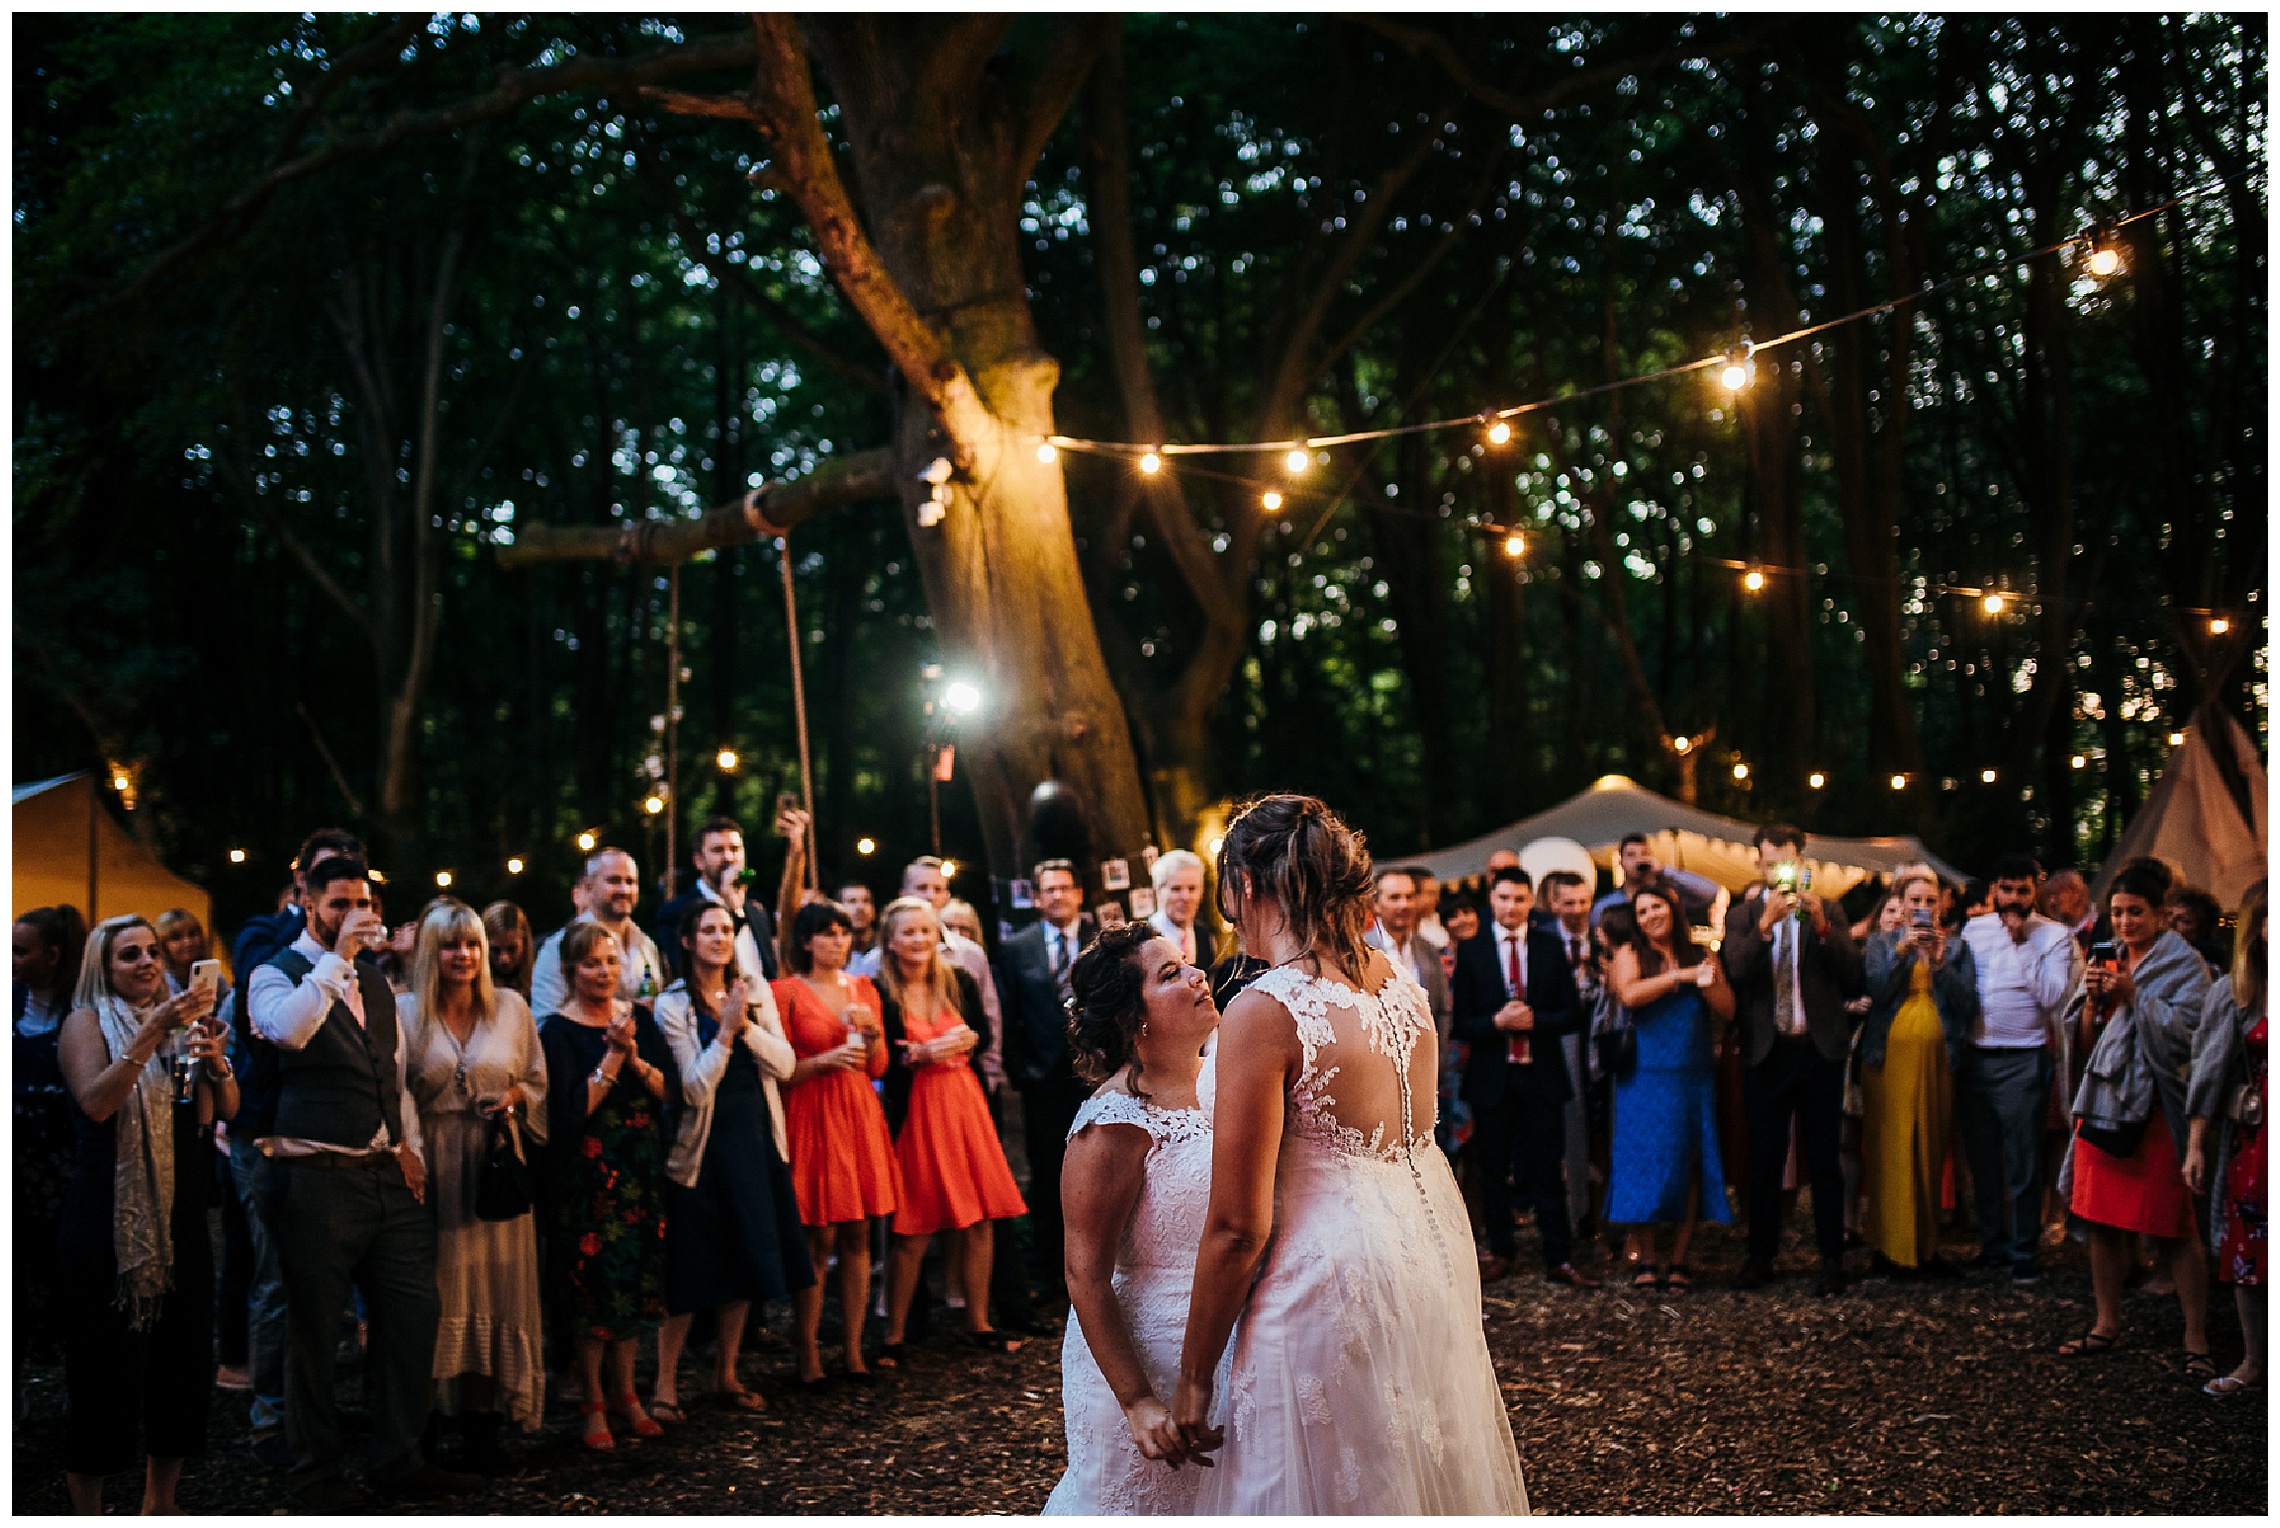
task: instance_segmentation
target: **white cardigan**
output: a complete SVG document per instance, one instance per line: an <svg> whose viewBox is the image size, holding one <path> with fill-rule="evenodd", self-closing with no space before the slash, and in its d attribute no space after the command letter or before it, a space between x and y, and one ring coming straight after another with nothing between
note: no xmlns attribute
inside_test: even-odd
<svg viewBox="0 0 2280 1528"><path fill-rule="evenodd" d="M666 1167L669 1178L684 1187L693 1187L699 1176L712 1125L715 1091L731 1057L725 1031L718 1032L710 1044L699 1043L696 1015L685 980L676 980L656 1001L652 1013L674 1058L682 1087L682 1118ZM743 1030L743 1040L759 1065L777 1153L789 1163L788 1139L778 1083L791 1076L798 1058L784 1033L772 994L766 983L748 983L753 1022Z"/></svg>

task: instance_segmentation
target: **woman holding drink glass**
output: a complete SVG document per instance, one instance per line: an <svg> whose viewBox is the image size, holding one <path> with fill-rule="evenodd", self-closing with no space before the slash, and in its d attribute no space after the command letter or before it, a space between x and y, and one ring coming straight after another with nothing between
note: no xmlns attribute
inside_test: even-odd
<svg viewBox="0 0 2280 1528"><path fill-rule="evenodd" d="M142 916L107 919L89 934L71 1011L61 1029L59 1058L77 1139L57 1250L67 1401L63 1459L70 1496L78 1513L100 1513L103 1479L146 1457L142 1512L171 1514L184 1459L203 1451L213 1376L213 1263L206 1221L210 1122L238 1109L238 1088L227 1057L227 1030L212 1018L219 986L202 980L170 999L156 933Z"/></svg>
<svg viewBox="0 0 2280 1528"><path fill-rule="evenodd" d="M870 1292L869 1221L896 1213L900 1195L894 1150L874 1082L888 1067L879 994L869 979L844 972L852 951L853 927L847 910L829 901L801 906L790 927L788 956L795 975L771 984L797 1061L784 1096L795 1192L818 1282L797 1296L797 1352L801 1384L814 1387L825 1380L817 1339L825 1300L820 1278L829 1258L836 1254L847 1376L869 1382L861 1341Z"/></svg>

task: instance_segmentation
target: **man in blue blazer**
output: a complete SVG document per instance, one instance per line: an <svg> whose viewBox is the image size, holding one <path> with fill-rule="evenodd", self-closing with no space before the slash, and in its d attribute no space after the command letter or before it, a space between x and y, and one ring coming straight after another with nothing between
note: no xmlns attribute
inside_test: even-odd
<svg viewBox="0 0 2280 1528"><path fill-rule="evenodd" d="M1561 1037L1582 1031L1586 1016L1558 934L1529 926L1534 889L1525 871L1509 865L1496 871L1490 891L1491 924L1458 949L1451 996L1454 1032L1470 1046L1459 1092L1474 1112L1473 1149L1489 1254L1481 1270L1484 1283L1510 1274L1517 1250L1513 1221L1514 1192L1533 1203L1549 1282L1583 1288L1598 1288L1600 1281L1576 1270L1570 1261L1571 1231L1563 1181L1564 1109L1573 1092L1561 1048Z"/></svg>

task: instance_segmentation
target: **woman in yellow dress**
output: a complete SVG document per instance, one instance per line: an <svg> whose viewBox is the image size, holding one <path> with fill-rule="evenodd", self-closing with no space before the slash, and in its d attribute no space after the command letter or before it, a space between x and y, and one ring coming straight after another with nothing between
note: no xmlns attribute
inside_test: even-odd
<svg viewBox="0 0 2280 1528"><path fill-rule="evenodd" d="M1954 1070L1977 1012L1976 975L1969 946L1940 925L1938 882L1929 872L1905 873L1893 890L1904 912L1898 928L1873 935L1863 962L1872 1004L1858 1050L1864 1096L1863 1159L1866 1199L1863 1227L1877 1271L1953 1278L1958 1271L1938 1255L1940 1183L1952 1112Z"/></svg>

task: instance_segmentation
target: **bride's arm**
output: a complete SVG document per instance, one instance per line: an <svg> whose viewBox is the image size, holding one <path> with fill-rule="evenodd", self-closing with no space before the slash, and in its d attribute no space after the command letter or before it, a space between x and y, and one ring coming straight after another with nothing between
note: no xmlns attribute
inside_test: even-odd
<svg viewBox="0 0 2280 1528"><path fill-rule="evenodd" d="M1148 1132L1134 1125L1093 1124L1078 1133L1068 1145L1063 1164L1062 1192L1065 1233L1065 1279L1085 1343L1126 1416L1135 1443L1144 1457L1180 1464L1186 1452L1164 1403L1152 1390L1111 1283L1118 1251L1142 1189L1151 1142Z"/></svg>
<svg viewBox="0 0 2280 1528"><path fill-rule="evenodd" d="M1295 1031L1282 1005L1262 994L1247 991L1229 1005L1219 1033L1212 1180L1206 1224L1198 1253L1174 1415L1190 1447L1199 1451L1218 1447L1221 1434L1207 1425L1216 1368L1249 1290L1272 1227L1273 1191L1284 1126L1286 1088L1297 1054Z"/></svg>

